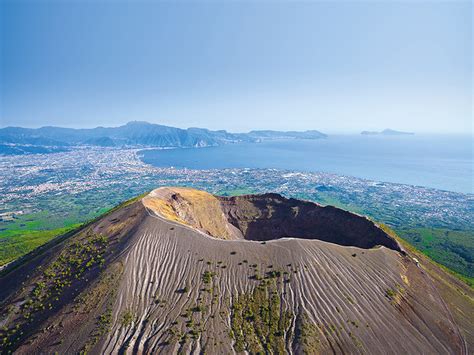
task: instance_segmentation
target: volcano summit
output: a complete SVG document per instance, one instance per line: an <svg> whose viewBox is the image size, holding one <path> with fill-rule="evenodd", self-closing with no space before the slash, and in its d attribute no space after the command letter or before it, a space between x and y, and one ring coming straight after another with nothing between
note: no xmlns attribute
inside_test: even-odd
<svg viewBox="0 0 474 355"><path fill-rule="evenodd" d="M474 294L471 289L386 230L364 217L340 209L272 194L221 197L189 188L159 188L144 196L121 205L107 214L75 231L58 238L7 267L0 276L1 326L0 337L2 353L9 350L21 353L175 353L179 352L220 354L229 353L450 353L467 354L474 347L472 318Z"/></svg>

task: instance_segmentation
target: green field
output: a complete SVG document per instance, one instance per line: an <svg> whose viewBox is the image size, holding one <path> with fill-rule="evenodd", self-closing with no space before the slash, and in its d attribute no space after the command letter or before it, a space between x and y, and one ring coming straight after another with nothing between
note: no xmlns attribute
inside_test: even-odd
<svg viewBox="0 0 474 355"><path fill-rule="evenodd" d="M414 229L396 229L397 233L404 239L428 256L439 263L461 274L471 278L474 278L474 272L473 268L474 262L474 233L471 231L456 231L444 229L428 228L416 228Z"/></svg>
<svg viewBox="0 0 474 355"><path fill-rule="evenodd" d="M56 236L61 235L71 230L80 226L80 224L74 224L66 227L49 230L9 230L0 233L0 266L1 266L12 261L49 241Z"/></svg>
<svg viewBox="0 0 474 355"><path fill-rule="evenodd" d="M104 213L110 209L95 209L86 214L81 214L77 209L71 208L70 214L64 213L57 214L55 213L49 213L45 211L31 214L18 215L11 221L7 221L0 232L0 266L10 262L38 247L54 238L80 226L84 222Z"/></svg>

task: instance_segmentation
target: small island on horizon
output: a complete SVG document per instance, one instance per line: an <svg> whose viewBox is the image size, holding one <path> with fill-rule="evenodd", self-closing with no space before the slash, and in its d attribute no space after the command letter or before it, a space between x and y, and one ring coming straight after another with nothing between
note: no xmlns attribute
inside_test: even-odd
<svg viewBox="0 0 474 355"><path fill-rule="evenodd" d="M398 135L413 135L416 133L410 132L399 131L387 128L379 132L375 131L363 131L362 130L361 135L387 135L391 136Z"/></svg>

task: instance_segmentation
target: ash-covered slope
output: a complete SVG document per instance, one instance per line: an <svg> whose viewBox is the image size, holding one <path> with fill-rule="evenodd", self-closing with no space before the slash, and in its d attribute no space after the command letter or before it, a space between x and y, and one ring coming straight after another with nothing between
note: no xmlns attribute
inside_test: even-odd
<svg viewBox="0 0 474 355"><path fill-rule="evenodd" d="M124 205L72 235L37 251L10 268L0 278L1 324L1 351L14 350L20 353L73 353L84 351L91 353L205 353L217 354L237 352L297 353L467 353L472 345L472 291L426 259L417 265L410 250L403 253L395 240L365 218L336 209L284 198L274 194L228 198L221 198L191 189L168 188L156 190L144 198Z"/></svg>

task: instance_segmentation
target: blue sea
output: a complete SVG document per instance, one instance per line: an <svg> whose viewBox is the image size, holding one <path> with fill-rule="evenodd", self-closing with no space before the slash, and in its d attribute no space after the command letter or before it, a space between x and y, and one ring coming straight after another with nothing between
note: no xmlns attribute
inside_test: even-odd
<svg viewBox="0 0 474 355"><path fill-rule="evenodd" d="M386 182L403 183L465 193L473 193L473 138L469 135L364 136L359 135L332 135L325 139L313 140L277 140L258 143L232 144L218 147L156 150L146 150L141 153L143 161L154 166L197 169L251 168L272 168L310 172L327 172Z"/></svg>

